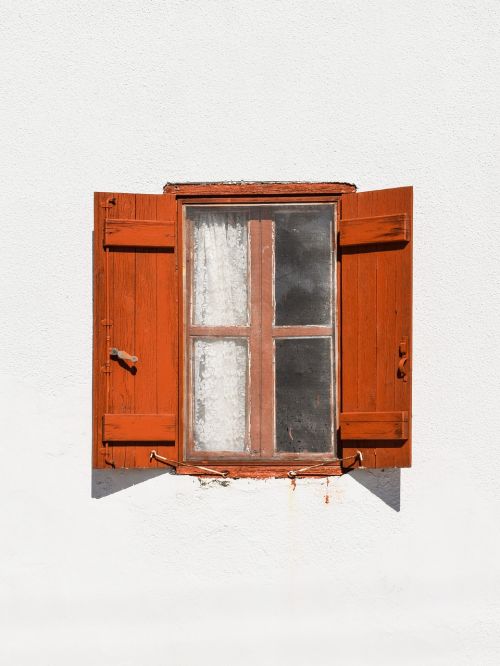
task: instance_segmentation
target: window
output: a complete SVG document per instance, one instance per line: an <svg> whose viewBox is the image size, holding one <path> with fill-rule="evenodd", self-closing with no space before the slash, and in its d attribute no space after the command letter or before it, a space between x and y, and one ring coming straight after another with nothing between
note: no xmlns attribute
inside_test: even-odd
<svg viewBox="0 0 500 666"><path fill-rule="evenodd" d="M356 193L354 186L336 183L214 183L167 185L163 195L133 195L97 193L94 241L94 465L124 467L175 466L178 473L268 476L337 474L358 467L410 466L411 219L412 188Z"/></svg>
<svg viewBox="0 0 500 666"><path fill-rule="evenodd" d="M334 234L335 206L331 204L277 204L270 206L186 206L184 214L186 235L188 364L186 402L188 409L187 450L189 458L206 457L271 458L296 454L325 454L334 452L335 369L334 356Z"/></svg>

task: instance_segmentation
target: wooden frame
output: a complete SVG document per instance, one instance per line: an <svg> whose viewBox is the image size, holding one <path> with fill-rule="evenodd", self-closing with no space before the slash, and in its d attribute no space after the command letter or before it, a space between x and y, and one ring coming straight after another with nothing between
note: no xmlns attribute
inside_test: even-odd
<svg viewBox="0 0 500 666"><path fill-rule="evenodd" d="M355 191L355 185L328 183L269 183L249 184L220 183L216 184L190 184L165 187L165 192L171 194L175 191L178 203L177 211L179 224L178 241L183 247L178 257L189 256L189 249L184 247L187 235L183 215L186 206L211 205L256 205L264 212L266 204L330 204L335 206L335 217L338 217L340 197L342 193ZM179 444L181 466L176 469L179 474L211 474L199 469L198 465L209 465L212 470L229 472L229 476L276 477L286 477L291 469L322 463L326 465L309 470L306 475L317 476L341 474L341 468L335 457L335 453L302 453L298 454L282 453L277 455L268 450L258 457L251 459L233 454L200 452L194 455L186 438L181 436ZM263 309L262 317L270 332L269 338L311 336L330 336L334 330L336 313L338 327L340 289L339 284L340 274L337 256L337 264L333 267L337 286L333 326L312 326L276 327L272 325L273 311ZM187 325L186 318L190 306L187 300L190 279L188 262L183 268L183 278L180 282L179 301L183 296L186 300L185 312L179 316L181 349L187 350L186 336L208 334L207 328ZM186 431L189 410L183 398L187 397L186 382L188 367L185 353L181 359L182 367L180 417L181 433ZM250 327L215 327L209 332L214 335L249 336ZM338 343L334 347L336 377L335 386L339 388ZM274 387L269 383L264 389L261 399L269 404L269 393ZM260 268L260 258L254 255L251 263L254 276ZM338 426L339 400L335 401L336 411L333 422ZM255 390L251 395L254 408L260 397ZM271 233L271 220L267 217L267 233ZM268 433L262 433L260 439L272 440ZM271 293L272 284L268 284L264 286ZM272 271L268 266L267 275L271 277ZM268 297L267 302L271 308L272 299ZM333 219L334 228L339 223ZM334 247L337 233L334 231ZM265 224L261 232L266 233ZM258 426L253 423L254 432ZM249 344L258 344L255 340Z"/></svg>

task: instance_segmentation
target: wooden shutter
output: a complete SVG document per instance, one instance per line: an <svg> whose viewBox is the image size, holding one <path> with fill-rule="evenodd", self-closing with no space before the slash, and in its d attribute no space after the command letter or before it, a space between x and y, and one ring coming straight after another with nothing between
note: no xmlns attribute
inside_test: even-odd
<svg viewBox="0 0 500 666"><path fill-rule="evenodd" d="M168 458L176 460L178 453L178 334L178 286L176 260L176 201L174 195L153 195L97 193L95 199L94 258L94 466L100 468L112 465L118 468L143 468L157 465L156 461L149 462L151 449ZM110 353L113 348L139 358L135 364Z"/></svg>
<svg viewBox="0 0 500 666"><path fill-rule="evenodd" d="M342 195L339 239L341 263L341 392L340 437L343 457L355 455L358 449L363 455L363 466L368 468L407 467L411 466L411 322L412 288L412 187ZM358 466L359 462L349 460L344 463L346 467Z"/></svg>

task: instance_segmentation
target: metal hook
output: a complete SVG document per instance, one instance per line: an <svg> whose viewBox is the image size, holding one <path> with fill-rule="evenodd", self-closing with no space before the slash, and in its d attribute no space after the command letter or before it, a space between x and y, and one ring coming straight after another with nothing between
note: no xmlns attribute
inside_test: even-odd
<svg viewBox="0 0 500 666"><path fill-rule="evenodd" d="M111 356L114 356L122 360L126 360L135 363L138 361L138 357L134 355L131 355L124 351L120 350L116 348L111 348L110 353Z"/></svg>

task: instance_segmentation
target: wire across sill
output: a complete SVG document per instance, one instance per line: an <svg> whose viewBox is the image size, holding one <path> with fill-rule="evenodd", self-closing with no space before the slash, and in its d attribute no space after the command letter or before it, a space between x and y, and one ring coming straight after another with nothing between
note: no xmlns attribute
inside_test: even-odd
<svg viewBox="0 0 500 666"><path fill-rule="evenodd" d="M295 464L290 461L284 464L283 462L270 464L263 463L229 464L225 463L217 464L198 464L170 460L158 455L156 451L152 449L150 458L175 468L177 474L183 475L206 476L229 478L288 478L338 476L362 466L362 456L359 451L354 455L346 458L329 461ZM342 464L349 462L347 466Z"/></svg>

